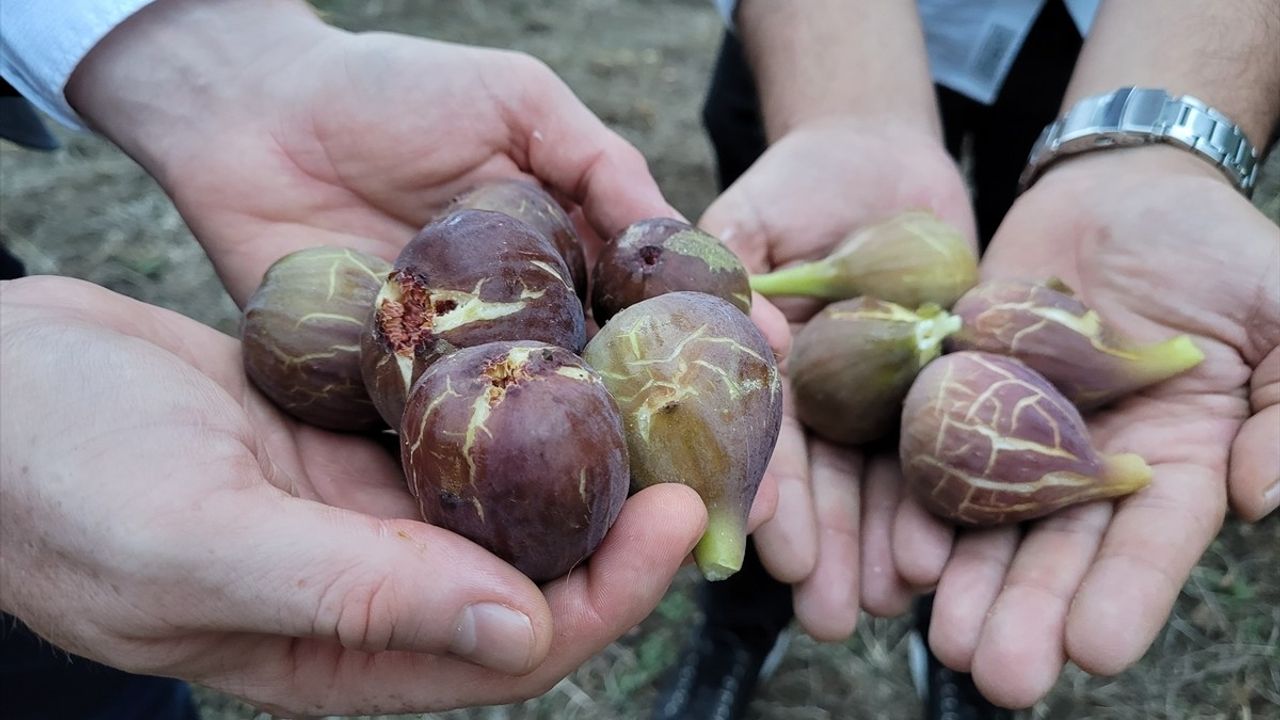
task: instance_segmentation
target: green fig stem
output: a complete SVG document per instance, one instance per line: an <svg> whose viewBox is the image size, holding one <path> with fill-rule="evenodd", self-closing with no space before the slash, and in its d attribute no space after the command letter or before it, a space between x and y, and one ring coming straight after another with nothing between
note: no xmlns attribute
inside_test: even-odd
<svg viewBox="0 0 1280 720"><path fill-rule="evenodd" d="M942 342L951 335L961 330L962 326L962 317L939 310L934 316L918 323L916 327L916 341L921 367L939 356L942 350Z"/></svg>
<svg viewBox="0 0 1280 720"><path fill-rule="evenodd" d="M829 297L834 290L828 285L836 273L830 262L816 261L779 269L768 273L752 275L749 280L752 289L766 296L777 296L782 295L816 297Z"/></svg>
<svg viewBox="0 0 1280 720"><path fill-rule="evenodd" d="M1119 497L1133 493L1149 485L1153 474L1152 470L1142 457L1132 452L1108 456L1104 460L1104 465L1102 475L1105 485L1107 497Z"/></svg>
<svg viewBox="0 0 1280 720"><path fill-rule="evenodd" d="M745 556L746 536L740 520L727 514L713 512L709 517L706 529L693 551L695 560L704 577L709 581L720 581L728 578L740 570Z"/></svg>
<svg viewBox="0 0 1280 720"><path fill-rule="evenodd" d="M1136 350L1134 364L1141 376L1151 382L1158 382L1172 377L1193 368L1204 360L1204 354L1187 335L1181 335L1169 340L1140 348Z"/></svg>

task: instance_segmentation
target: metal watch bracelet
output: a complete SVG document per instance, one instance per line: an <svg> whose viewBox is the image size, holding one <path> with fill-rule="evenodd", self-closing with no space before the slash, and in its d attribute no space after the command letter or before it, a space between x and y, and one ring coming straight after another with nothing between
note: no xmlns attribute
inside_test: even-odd
<svg viewBox="0 0 1280 720"><path fill-rule="evenodd" d="M1252 194L1258 167L1258 154L1239 127L1222 114L1194 97L1188 96L1173 97L1161 89L1125 87L1113 92L1082 99L1057 120L1044 129L1030 152L1027 165L1019 181L1019 191L1025 191L1052 164L1063 157L1105 148L1136 146L1155 143L1166 143L1181 147L1201 156L1220 169L1247 198Z"/></svg>

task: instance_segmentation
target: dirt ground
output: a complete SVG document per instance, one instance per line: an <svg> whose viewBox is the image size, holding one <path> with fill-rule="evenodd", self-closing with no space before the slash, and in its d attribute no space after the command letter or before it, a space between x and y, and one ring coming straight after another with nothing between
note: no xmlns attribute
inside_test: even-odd
<svg viewBox="0 0 1280 720"><path fill-rule="evenodd" d="M533 4L510 0L373 0L320 3L338 24L357 29L375 28L528 51L551 65L598 115L642 149L667 196L686 216L697 217L715 195L711 154L699 121L700 104L722 27L708 0L558 0ZM0 239L25 260L31 272L80 276L131 296L174 309L228 332L235 332L236 309L219 285L205 256L165 196L128 158L98 139L61 133L67 147L49 156L0 144ZM1029 717L1058 720L1165 718L1280 719L1280 514L1252 527L1230 520L1185 587L1170 621L1145 659L1116 678L1094 678L1070 667L1053 693ZM750 715L754 720L903 720L919 717L920 708L906 670L906 619L866 619L846 643L823 645L798 637L774 676L761 688ZM680 576L656 614L542 697L521 704L428 716L443 720L636 720L647 717L657 686L697 617L691 573ZM200 691L204 720L249 720L253 711L217 693ZM1258 200L1280 222L1275 178Z"/></svg>

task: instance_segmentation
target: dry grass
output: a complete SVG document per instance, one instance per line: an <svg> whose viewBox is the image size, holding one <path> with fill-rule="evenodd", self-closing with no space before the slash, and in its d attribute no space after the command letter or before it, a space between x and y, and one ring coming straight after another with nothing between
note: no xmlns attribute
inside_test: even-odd
<svg viewBox="0 0 1280 720"><path fill-rule="evenodd" d="M440 38L527 50L549 62L600 116L643 150L666 193L681 211L694 218L714 195L711 155L697 118L720 24L704 0L665 0L639 4L613 0L564 0L539 4L492 0L429 1L321 2L337 21L352 27L390 29ZM1073 668L1032 716L1039 719L1280 719L1280 515L1253 527L1229 521L1186 585L1167 626L1143 661L1114 679L1092 678ZM201 251L164 195L129 159L95 138L66 136L66 150L43 156L0 145L0 238L29 263L29 270L87 278L128 295L173 308L229 332L234 330L235 311ZM867 619L850 642L824 645L797 638L775 676L760 691L750 716L758 720L906 720L920 715L906 670L905 619ZM436 715L437 720L636 720L647 717L657 682L673 660L698 612L690 597L694 579L688 572L679 578L655 614L544 696L521 704ZM201 691L205 720L248 720L255 713L222 695ZM1269 215L1280 223L1280 155L1267 187L1257 196Z"/></svg>

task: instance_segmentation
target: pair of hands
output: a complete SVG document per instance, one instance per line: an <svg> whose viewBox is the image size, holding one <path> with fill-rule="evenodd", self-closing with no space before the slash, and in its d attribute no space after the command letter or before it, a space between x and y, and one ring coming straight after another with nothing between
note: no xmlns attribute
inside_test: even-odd
<svg viewBox="0 0 1280 720"><path fill-rule="evenodd" d="M1280 472L1274 450L1280 422L1280 231L1203 161L1179 149L1152 147L1075 158L1051 170L1013 205L982 261L983 278L1061 278L1121 330L1147 342L1189 333L1207 357L1194 371L1133 396L1088 420L1100 450L1140 453L1155 469L1151 487L1121 502L1081 505L1024 527L956 532L903 494L896 457L871 457L812 438L789 416L769 471L778 488L777 513L754 534L763 562L777 579L794 584L796 617L818 639L841 640L853 630L860 606L875 615L899 615L916 593L937 589L929 641L943 663L970 673L992 701L1011 707L1029 706L1050 691L1067 659L1096 674L1116 674L1138 660L1160 631L1184 582L1223 522L1229 502L1243 519L1257 520L1280 505ZM938 140L928 132L870 130L850 122L828 121L797 129L775 143L705 214L700 224L726 240L755 272L824 255L850 230L908 208L927 207L972 235L972 220L960 175ZM815 304L779 302L793 322L803 322L815 309Z"/></svg>

